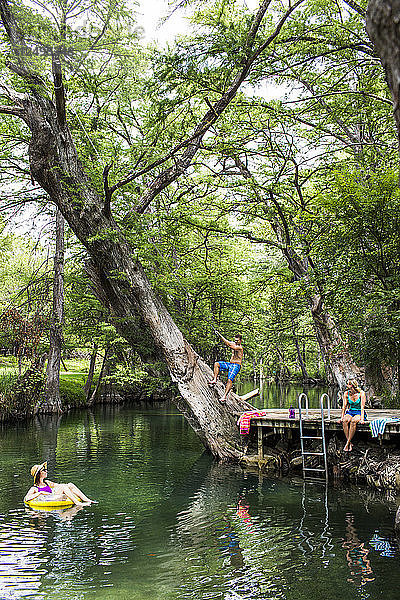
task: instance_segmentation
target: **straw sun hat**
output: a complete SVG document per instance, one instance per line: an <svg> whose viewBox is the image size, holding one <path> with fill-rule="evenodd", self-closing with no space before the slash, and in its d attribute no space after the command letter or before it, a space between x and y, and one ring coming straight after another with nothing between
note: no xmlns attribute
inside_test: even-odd
<svg viewBox="0 0 400 600"><path fill-rule="evenodd" d="M47 471L47 461L44 462L40 464L37 464L33 465L30 471L33 478L35 479L36 476L44 467Z"/></svg>

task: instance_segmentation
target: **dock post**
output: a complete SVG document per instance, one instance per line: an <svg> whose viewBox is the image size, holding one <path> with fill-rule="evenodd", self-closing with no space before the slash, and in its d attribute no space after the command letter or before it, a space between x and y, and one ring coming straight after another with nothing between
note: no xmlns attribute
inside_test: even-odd
<svg viewBox="0 0 400 600"><path fill-rule="evenodd" d="M258 457L260 461L262 461L264 457L263 454L263 436L262 427L260 426L257 427L258 437Z"/></svg>

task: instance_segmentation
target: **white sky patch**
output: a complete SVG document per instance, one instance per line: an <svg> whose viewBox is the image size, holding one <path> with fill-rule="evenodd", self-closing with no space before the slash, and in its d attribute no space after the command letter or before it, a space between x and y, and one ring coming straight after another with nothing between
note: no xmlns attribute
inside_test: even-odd
<svg viewBox="0 0 400 600"><path fill-rule="evenodd" d="M143 27L144 32L143 43L155 42L160 45L163 46L174 41L176 36L185 33L189 32L189 24L188 20L185 16L184 10L178 10L171 14L172 10L168 0L139 0L139 6L137 9L137 25Z"/></svg>

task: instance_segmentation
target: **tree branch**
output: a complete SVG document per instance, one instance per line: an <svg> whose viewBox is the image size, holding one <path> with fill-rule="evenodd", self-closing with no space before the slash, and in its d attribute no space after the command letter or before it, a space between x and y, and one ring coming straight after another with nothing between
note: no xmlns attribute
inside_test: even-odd
<svg viewBox="0 0 400 600"><path fill-rule="evenodd" d="M23 35L18 26L15 18L8 4L7 0L0 0L0 16L10 41L17 64L9 61L5 61L8 68L26 80L28 84L32 86L34 91L34 86L39 85L43 85L44 81L35 73L27 69L26 64L26 59L31 53L29 48L26 44Z"/></svg>
<svg viewBox="0 0 400 600"><path fill-rule="evenodd" d="M4 114L8 114L19 117L23 119L26 118L26 113L24 109L20 107L5 105L0 105L0 113Z"/></svg>
<svg viewBox="0 0 400 600"><path fill-rule="evenodd" d="M54 89L57 117L61 127L64 127L66 124L66 108L65 91L63 83L62 68L61 66L60 51L55 49L52 53L52 69L54 84Z"/></svg>
<svg viewBox="0 0 400 600"><path fill-rule="evenodd" d="M344 0L345 4L346 4L349 6L356 12L365 19L366 15L366 11L353 0Z"/></svg>
<svg viewBox="0 0 400 600"><path fill-rule="evenodd" d="M360 95L366 98L371 98L389 105L392 106L392 101L386 98L372 94L363 91L349 90L345 90L341 91L335 91L319 93L308 97L295 100L287 101L283 101L282 104L296 104L305 102L311 100L317 100L321 98L326 97L337 95L343 95L341 96L352 95Z"/></svg>
<svg viewBox="0 0 400 600"><path fill-rule="evenodd" d="M103 209L103 213L107 218L111 218L111 194L108 181L108 175L110 170L113 165L113 161L105 166L103 173L103 183L105 195L105 200Z"/></svg>
<svg viewBox="0 0 400 600"><path fill-rule="evenodd" d="M304 0L298 0L294 5L289 8L278 23L274 31L267 39L254 53L251 58L251 60L253 63L256 59L271 43L279 34L284 24L292 13L300 4L304 2Z"/></svg>
<svg viewBox="0 0 400 600"><path fill-rule="evenodd" d="M218 101L211 106L199 123L191 136L179 144L164 157L147 166L145 170L132 174L112 187L111 192L129 183L145 172L164 163L175 155L182 147L187 147L181 156L176 160L175 165L165 169L159 176L155 177L150 185L143 194L134 210L138 213L143 213L155 197L166 187L180 176L187 168L200 147L203 136L217 120L235 96L240 86L247 76L253 64L258 57L277 36L281 30L285 22L293 12L304 0L299 0L288 9L277 25L274 31L258 49L251 53L259 28L267 10L271 0L264 0L257 13L249 30L245 44L245 54L240 63L241 67L227 90ZM129 217L129 212L125 218Z"/></svg>
<svg viewBox="0 0 400 600"><path fill-rule="evenodd" d="M283 251L285 247L278 243L266 238L260 237L253 235L250 231L242 230L228 230L221 228L217 227L216 225L204 224L199 223L192 220L187 216L183 217L181 215L180 220L183 222L197 229L204 230L210 232L218 233L225 236L230 238L235 237L240 237L248 240L253 243L261 243L266 245Z"/></svg>

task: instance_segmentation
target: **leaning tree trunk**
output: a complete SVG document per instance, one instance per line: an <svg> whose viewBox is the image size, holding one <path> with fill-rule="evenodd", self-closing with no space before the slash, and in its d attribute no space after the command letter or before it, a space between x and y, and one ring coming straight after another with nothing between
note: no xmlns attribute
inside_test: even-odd
<svg viewBox="0 0 400 600"><path fill-rule="evenodd" d="M53 310L50 328L49 347L46 374L45 401L41 403L37 410L42 413L50 412L62 412L62 405L59 386L62 344L62 335L64 312L64 283L63 279L64 271L64 218L61 212L57 208L56 213L56 244L54 260L53 299Z"/></svg>
<svg viewBox="0 0 400 600"><path fill-rule="evenodd" d="M220 404L218 398L223 394L223 385L219 384L211 389L207 382L212 378L212 370L193 349L185 339L166 308L153 291L141 265L132 260L130 249L125 247L126 254L122 263L125 267L125 273L134 284L127 285L127 281L120 277L112 276L107 278L105 269L99 267L99 262L92 257L87 269L94 285L94 289L101 302L108 307L114 318L114 325L129 342L131 333L133 344L136 338L134 331L130 326L138 311L149 328L158 347L161 351L169 369L172 380L176 382L182 398L176 400L177 405L207 448L216 456L223 459L237 460L242 455L242 444L235 421L239 413L252 408L233 394L225 406ZM104 259L111 255L106 251ZM121 246L118 253L122 253Z"/></svg>

